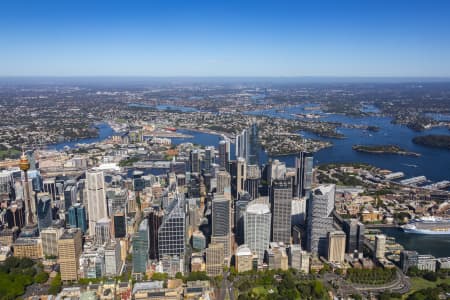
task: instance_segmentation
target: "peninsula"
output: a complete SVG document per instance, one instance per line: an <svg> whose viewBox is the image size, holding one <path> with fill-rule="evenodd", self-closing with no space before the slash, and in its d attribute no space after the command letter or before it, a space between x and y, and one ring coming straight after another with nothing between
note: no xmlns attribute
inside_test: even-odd
<svg viewBox="0 0 450 300"><path fill-rule="evenodd" d="M418 136L412 139L413 143L425 146L438 148L442 148L450 150L450 135L426 135L422 136Z"/></svg>

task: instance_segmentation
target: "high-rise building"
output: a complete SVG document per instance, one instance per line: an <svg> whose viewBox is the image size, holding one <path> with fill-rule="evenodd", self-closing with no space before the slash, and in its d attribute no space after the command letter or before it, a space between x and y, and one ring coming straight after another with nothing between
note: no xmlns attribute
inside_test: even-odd
<svg viewBox="0 0 450 300"><path fill-rule="evenodd" d="M219 239L224 245L224 255L228 258L231 254L231 205L230 200L221 195L216 194L212 201L212 239Z"/></svg>
<svg viewBox="0 0 450 300"><path fill-rule="evenodd" d="M39 193L37 197L38 197L37 207L38 225L39 229L41 230L45 228L50 227L52 223L52 213L51 200L48 194L44 193Z"/></svg>
<svg viewBox="0 0 450 300"><path fill-rule="evenodd" d="M283 162L278 161L280 160L275 160L270 163L270 165L268 174L268 181L270 185L271 185L274 180L280 180L285 179L286 171L286 164Z"/></svg>
<svg viewBox="0 0 450 300"><path fill-rule="evenodd" d="M56 182L55 178L46 178L43 182L43 191L46 193L50 194L53 203L56 203L57 199L57 191Z"/></svg>
<svg viewBox="0 0 450 300"><path fill-rule="evenodd" d="M84 206L80 203L76 203L70 207L68 211L68 223L71 228L80 228L81 232L86 234L87 228L86 211Z"/></svg>
<svg viewBox="0 0 450 300"><path fill-rule="evenodd" d="M120 244L115 242L113 242L106 245L104 254L105 256L105 275L108 276L115 276L119 274L122 265L121 260L121 253Z"/></svg>
<svg viewBox="0 0 450 300"><path fill-rule="evenodd" d="M26 222L25 211L25 206L21 203L23 202L12 202L8 207L6 211L5 217L8 224L8 228L13 228L15 227L22 228L25 226Z"/></svg>
<svg viewBox="0 0 450 300"><path fill-rule="evenodd" d="M64 232L64 228L49 227L40 231L40 235L42 242L43 254L46 256L51 256L55 257L58 256L58 242L60 237Z"/></svg>
<svg viewBox="0 0 450 300"><path fill-rule="evenodd" d="M250 194L246 193L240 194L239 200L235 201L234 208L234 223L235 241L236 241L238 245L240 245L244 243L244 217L247 207L248 203L252 200Z"/></svg>
<svg viewBox="0 0 450 300"><path fill-rule="evenodd" d="M241 133L236 136L235 141L236 141L235 146L235 152L236 158L240 158L247 159L248 147L249 134L247 129L244 129Z"/></svg>
<svg viewBox="0 0 450 300"><path fill-rule="evenodd" d="M158 249L159 245L158 240L158 232L161 225L163 221L164 214L162 210L158 210L154 209L149 213L148 219L149 229L149 239L150 237L149 246L149 258L153 260L155 260L159 259L159 253Z"/></svg>
<svg viewBox="0 0 450 300"><path fill-rule="evenodd" d="M294 226L301 226L305 224L306 214L306 202L307 202L306 198L294 198L292 201L291 222L293 227Z"/></svg>
<svg viewBox="0 0 450 300"><path fill-rule="evenodd" d="M206 250L206 273L210 276L216 276L220 275L223 271L224 261L225 256L224 249L224 245L221 243L211 243Z"/></svg>
<svg viewBox="0 0 450 300"><path fill-rule="evenodd" d="M384 258L385 253L386 241L386 236L382 234L380 234L375 236L375 257L378 259Z"/></svg>
<svg viewBox="0 0 450 300"><path fill-rule="evenodd" d="M261 264L264 259L264 254L265 250L269 247L271 227L270 228L271 220L271 213L268 205L260 203L250 202L247 207L244 217L244 236L245 244L249 247L253 254L255 254L258 256L258 260Z"/></svg>
<svg viewBox="0 0 450 300"><path fill-rule="evenodd" d="M105 187L104 175L102 171L91 170L86 172L87 198L88 207L89 229L89 233L92 237L95 233L95 223L99 220L108 217L106 200Z"/></svg>
<svg viewBox="0 0 450 300"><path fill-rule="evenodd" d="M210 146L205 148L204 161L204 168L207 173L209 173L211 170L212 164L214 163L215 151L214 147L212 146Z"/></svg>
<svg viewBox="0 0 450 300"><path fill-rule="evenodd" d="M41 239L34 237L18 237L11 246L14 248L14 256L21 258L29 258L34 260L43 259L43 252Z"/></svg>
<svg viewBox="0 0 450 300"><path fill-rule="evenodd" d="M268 263L269 269L273 270L277 270L279 269L283 270L287 270L289 266L288 261L288 257L285 246L283 243L274 242L270 242L269 249L266 250L266 260Z"/></svg>
<svg viewBox="0 0 450 300"><path fill-rule="evenodd" d="M149 244L149 233L148 220L144 219L140 224L137 231L134 235L132 241L133 251L132 255L133 263L132 261L133 267L133 273L145 273L147 269L148 262Z"/></svg>
<svg viewBox="0 0 450 300"><path fill-rule="evenodd" d="M272 215L272 229L271 240L274 242L282 242L286 244L291 244L291 224L292 202L292 186L290 180L274 180L271 187L270 199Z"/></svg>
<svg viewBox="0 0 450 300"><path fill-rule="evenodd" d="M348 219L343 221L343 230L346 234L346 253L352 254L356 252L362 253L363 249L364 241L364 225L356 219Z"/></svg>
<svg viewBox="0 0 450 300"><path fill-rule="evenodd" d="M313 171L313 154L306 152L300 152L300 156L295 158L295 164L296 172L294 190L294 196L297 197L305 197L303 196L309 197L309 194L312 187Z"/></svg>
<svg viewBox="0 0 450 300"><path fill-rule="evenodd" d="M110 219L106 218L105 218L98 220L95 225L95 244L98 246L102 246L111 241L111 223Z"/></svg>
<svg viewBox="0 0 450 300"><path fill-rule="evenodd" d="M346 234L342 231L334 231L332 232L328 232L328 261L336 263L344 263L345 249Z"/></svg>
<svg viewBox="0 0 450 300"><path fill-rule="evenodd" d="M229 171L230 153L230 142L228 138L224 138L226 139L220 141L219 144L219 163L220 167L224 168L228 171Z"/></svg>
<svg viewBox="0 0 450 300"><path fill-rule="evenodd" d="M400 266L403 272L406 273L412 267L417 267L418 263L418 252L416 251L408 251L404 250L406 251L401 251L400 256Z"/></svg>
<svg viewBox="0 0 450 300"><path fill-rule="evenodd" d="M77 192L78 194L77 188L75 184L70 184L68 185L67 185L64 191L64 209L67 211L73 204L77 202Z"/></svg>
<svg viewBox="0 0 450 300"><path fill-rule="evenodd" d="M60 266L61 280L64 281L73 281L78 280L79 261L82 251L82 237L80 229L69 229L64 231L58 242L58 262Z"/></svg>
<svg viewBox="0 0 450 300"><path fill-rule="evenodd" d="M243 244L237 248L235 258L236 256L235 264L237 273L238 272L244 272L249 271L253 269L253 254L250 249L247 245Z"/></svg>
<svg viewBox="0 0 450 300"><path fill-rule="evenodd" d="M256 199L259 195L259 187L261 176L261 174L260 169L258 165L248 165L247 168L247 177L245 183L245 190L251 195L252 199Z"/></svg>
<svg viewBox="0 0 450 300"><path fill-rule="evenodd" d="M115 239L119 238L123 238L126 237L127 231L126 216L124 212L122 211L117 211L113 214L112 221L113 225L112 226L113 230L113 234L112 235Z"/></svg>
<svg viewBox="0 0 450 300"><path fill-rule="evenodd" d="M128 191L125 189L116 189L112 190L109 190L107 194L109 199L111 199L111 215L118 211L125 211L127 206L128 198Z"/></svg>
<svg viewBox="0 0 450 300"><path fill-rule="evenodd" d="M175 199L172 201L167 209L162 222L158 230L158 254L160 259L164 256L172 256L176 255L184 258L186 241L186 216L184 199L182 195L176 195Z"/></svg>
<svg viewBox="0 0 450 300"><path fill-rule="evenodd" d="M237 157L237 167L236 186L236 198L238 198L240 193L244 192L245 190L245 183L247 176L247 167L245 159L241 157Z"/></svg>
<svg viewBox="0 0 450 300"><path fill-rule="evenodd" d="M229 173L226 171L219 171L216 176L217 180L216 189L216 193L219 194L223 195L225 193L226 189L230 189L231 182L231 178Z"/></svg>
<svg viewBox="0 0 450 300"><path fill-rule="evenodd" d="M198 150L196 149L195 149L190 152L190 172L193 173L200 173L200 154Z"/></svg>
<svg viewBox="0 0 450 300"><path fill-rule="evenodd" d="M327 253L327 233L333 230L333 218L332 214L334 209L335 195L335 185L322 185L312 191L307 208L307 241L306 245L309 252L312 252L313 255L326 257Z"/></svg>

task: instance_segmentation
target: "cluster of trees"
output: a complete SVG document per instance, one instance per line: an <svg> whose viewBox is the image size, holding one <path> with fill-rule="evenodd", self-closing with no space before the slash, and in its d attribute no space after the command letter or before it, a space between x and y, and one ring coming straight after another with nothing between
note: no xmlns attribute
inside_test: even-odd
<svg viewBox="0 0 450 300"><path fill-rule="evenodd" d="M21 259L16 257L8 257L3 264L0 265L0 299L14 299L25 293L26 287L34 283L39 283L41 284L47 282L48 278L48 274L44 272L42 266L34 263L31 259L25 258Z"/></svg>
<svg viewBox="0 0 450 300"><path fill-rule="evenodd" d="M353 283L362 284L384 284L394 280L396 276L396 268L389 269L385 269L380 267L379 268L369 269L358 269L352 268L347 271L347 279Z"/></svg>
<svg viewBox="0 0 450 300"><path fill-rule="evenodd" d="M421 277L429 281L430 281L434 282L438 280L438 278L443 279L447 279L450 275L450 269L441 269L436 272L429 271L425 270L420 270L416 267L412 267L408 269L407 275L411 277Z"/></svg>
<svg viewBox="0 0 450 300"><path fill-rule="evenodd" d="M139 158L137 157L132 157L130 158L121 160L118 165L121 167L123 167L132 166L134 163L139 161Z"/></svg>
<svg viewBox="0 0 450 300"><path fill-rule="evenodd" d="M429 288L417 291L408 296L407 300L433 300L448 299L447 296L450 292L450 285L448 284L442 283L444 284L440 284L433 288Z"/></svg>
<svg viewBox="0 0 450 300"><path fill-rule="evenodd" d="M239 295L238 300L255 299L324 299L328 299L327 291L322 282L315 280L307 280L303 279L293 270L284 271L280 270L267 270L269 271L257 272L253 271L247 272L237 275L234 281L234 285L239 291Z"/></svg>
<svg viewBox="0 0 450 300"><path fill-rule="evenodd" d="M413 143L431 147L442 148L450 149L450 135L426 135L422 136L418 136L412 139Z"/></svg>

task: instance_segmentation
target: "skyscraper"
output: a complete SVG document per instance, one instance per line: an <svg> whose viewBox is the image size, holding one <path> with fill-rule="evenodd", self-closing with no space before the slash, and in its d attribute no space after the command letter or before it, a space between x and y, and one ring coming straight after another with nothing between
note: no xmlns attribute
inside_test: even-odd
<svg viewBox="0 0 450 300"><path fill-rule="evenodd" d="M76 203L70 207L68 213L68 222L71 228L78 228L83 232L81 233L86 233L87 229L86 212L85 207L80 203Z"/></svg>
<svg viewBox="0 0 450 300"><path fill-rule="evenodd" d="M229 139L225 137L225 139L220 141L219 144L219 163L220 167L224 168L228 171L229 171L230 151L230 143Z"/></svg>
<svg viewBox="0 0 450 300"><path fill-rule="evenodd" d="M82 252L82 238L81 233L79 229L69 229L64 232L60 238L58 242L58 256L59 254L58 262L60 266L61 280L64 281L73 281L78 280L79 260L80 256Z"/></svg>
<svg viewBox="0 0 450 300"><path fill-rule="evenodd" d="M213 146L210 146L205 148L204 163L204 168L206 172L207 173L209 173L211 171L211 167L214 162L215 150Z"/></svg>
<svg viewBox="0 0 450 300"><path fill-rule="evenodd" d="M363 249L364 239L364 225L356 219L348 219L343 221L343 230L346 234L346 253L350 254L355 252L362 253Z"/></svg>
<svg viewBox="0 0 450 300"><path fill-rule="evenodd" d="M375 256L377 259L381 259L384 258L386 245L386 235L380 234L375 236Z"/></svg>
<svg viewBox="0 0 450 300"><path fill-rule="evenodd" d="M313 168L313 157L312 153L304 152L300 152L300 156L295 158L295 164L296 172L294 190L294 197L302 197L307 196L308 198L312 186Z"/></svg>
<svg viewBox="0 0 450 300"><path fill-rule="evenodd" d="M142 273L146 272L148 262L149 244L149 233L148 220L144 219L140 224L137 231L134 235L132 241L133 251L132 255L133 263L133 273Z"/></svg>
<svg viewBox="0 0 450 300"><path fill-rule="evenodd" d="M344 232L342 231L331 231L333 232L328 232L328 261L336 263L341 263L344 261L345 251L345 244L346 236Z"/></svg>
<svg viewBox="0 0 450 300"><path fill-rule="evenodd" d="M113 223L113 234L114 238L123 238L126 236L127 232L126 216L124 212L122 211L116 211L113 215L112 221Z"/></svg>
<svg viewBox="0 0 450 300"><path fill-rule="evenodd" d="M314 255L326 257L327 253L327 233L333 230L333 218L332 213L334 209L335 193L335 185L323 185L313 190L307 206L307 250L311 252Z"/></svg>
<svg viewBox="0 0 450 300"><path fill-rule="evenodd" d="M223 271L224 259L225 255L224 250L224 245L221 243L211 243L206 250L206 273L210 276L216 276L220 275Z"/></svg>
<svg viewBox="0 0 450 300"><path fill-rule="evenodd" d="M186 213L184 200L183 196L177 194L174 200L172 201L167 209L162 222L158 230L158 254L160 259L164 256L172 256L176 255L184 258L186 241Z"/></svg>
<svg viewBox="0 0 450 300"><path fill-rule="evenodd" d="M247 167L245 159L241 157L237 158L237 164L236 191L236 198L238 199L240 193L241 193L246 190L245 189L245 183L247 176Z"/></svg>
<svg viewBox="0 0 450 300"><path fill-rule="evenodd" d="M72 205L73 204L77 202L77 189L75 184L70 184L68 185L67 185L64 191L64 208L66 212Z"/></svg>
<svg viewBox="0 0 450 300"><path fill-rule="evenodd" d="M271 214L270 209L268 205L254 202L250 202L247 207L244 217L244 236L245 244L249 247L252 252L258 256L258 261L262 263L264 259L264 251L269 248L271 227L270 228L271 220Z"/></svg>
<svg viewBox="0 0 450 300"><path fill-rule="evenodd" d="M158 249L159 245L158 240L158 232L161 225L163 221L164 214L162 210L157 210L153 209L150 213L148 218L149 230L149 239L150 237L149 246L149 258L155 260L159 259L159 253Z"/></svg>
<svg viewBox="0 0 450 300"><path fill-rule="evenodd" d="M108 218L105 218L98 220L96 224L95 225L95 244L98 246L102 246L111 241L111 222Z"/></svg>
<svg viewBox="0 0 450 300"><path fill-rule="evenodd" d="M278 161L280 160L275 160L271 162L270 163L269 167L270 166L268 174L268 181L270 185L271 185L274 180L281 180L285 178L286 172L286 164L283 162Z"/></svg>
<svg viewBox="0 0 450 300"><path fill-rule="evenodd" d="M271 240L274 242L282 242L286 244L290 244L291 238L291 223L292 201L292 186L290 180L275 180L272 184L270 196L271 209L272 213L272 231Z"/></svg>
<svg viewBox="0 0 450 300"><path fill-rule="evenodd" d="M60 238L60 236L64 233L64 229L62 228L49 227L44 229L40 230L40 235L42 242L43 254L46 256L54 256L54 257L58 256L58 242Z"/></svg>
<svg viewBox="0 0 450 300"><path fill-rule="evenodd" d="M231 183L231 178L230 174L226 171L222 170L223 171L219 171L216 176L217 180L217 182L216 193L219 194L223 195L225 193L225 189L228 188L229 190Z"/></svg>
<svg viewBox="0 0 450 300"><path fill-rule="evenodd" d="M100 171L91 170L86 172L87 198L88 207L89 225L89 233L92 237L95 233L95 223L99 220L108 217L107 210L105 190L104 173Z"/></svg>
<svg viewBox="0 0 450 300"><path fill-rule="evenodd" d="M190 172L193 173L200 173L200 155L198 150L196 149L195 149L190 152Z"/></svg>
<svg viewBox="0 0 450 300"><path fill-rule="evenodd" d="M38 196L37 210L38 222L38 226L40 230L51 226L52 222L52 213L51 200L48 194L44 193L39 193Z"/></svg>
<svg viewBox="0 0 450 300"><path fill-rule="evenodd" d="M252 199L256 199L259 195L259 187L261 175L261 173L260 169L258 165L248 165L247 168L247 177L245 183L245 190L251 195Z"/></svg>
<svg viewBox="0 0 450 300"><path fill-rule="evenodd" d="M228 257L231 255L231 205L230 200L221 195L216 194L212 201L212 239L223 242L225 256Z"/></svg>

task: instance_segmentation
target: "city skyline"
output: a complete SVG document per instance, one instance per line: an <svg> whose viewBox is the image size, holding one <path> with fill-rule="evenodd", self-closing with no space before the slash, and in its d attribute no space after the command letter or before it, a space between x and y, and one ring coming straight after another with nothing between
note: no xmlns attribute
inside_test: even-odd
<svg viewBox="0 0 450 300"><path fill-rule="evenodd" d="M86 1L68 2L47 1L35 3L9 1L0 5L0 26L8 29L0 32L4 45L0 51L1 76L81 76L230 77L331 77L450 77L450 41L445 38L449 34L450 22L447 13L450 4L444 1L435 1L431 4L424 1L379 1L370 3L321 1L313 3L288 1L281 4L274 1L218 2L204 2L186 3L179 1L135 2L131 5L115 1L90 3Z"/></svg>

